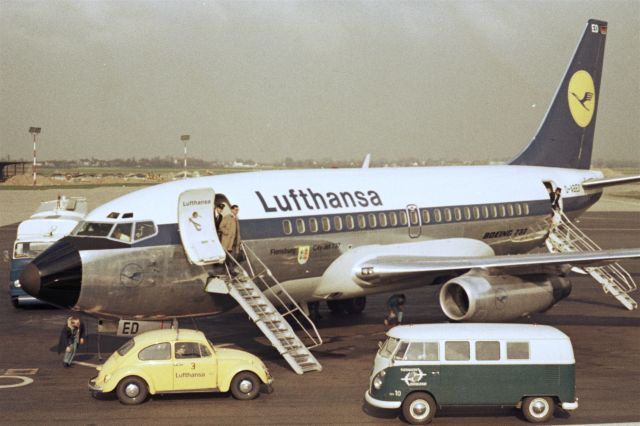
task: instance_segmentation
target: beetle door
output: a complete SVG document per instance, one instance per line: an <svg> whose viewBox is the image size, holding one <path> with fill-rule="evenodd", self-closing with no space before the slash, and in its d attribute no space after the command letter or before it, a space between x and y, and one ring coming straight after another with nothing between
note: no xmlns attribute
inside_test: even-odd
<svg viewBox="0 0 640 426"><path fill-rule="evenodd" d="M218 239L214 218L214 212L215 192L210 188L200 188L186 191L180 194L178 205L178 222L182 243L186 254L190 262L199 266L224 262L226 254Z"/></svg>
<svg viewBox="0 0 640 426"><path fill-rule="evenodd" d="M178 391L183 390L213 389L217 387L216 366L214 357L210 350L205 346L196 342L174 342L174 359L173 378L174 390Z"/></svg>

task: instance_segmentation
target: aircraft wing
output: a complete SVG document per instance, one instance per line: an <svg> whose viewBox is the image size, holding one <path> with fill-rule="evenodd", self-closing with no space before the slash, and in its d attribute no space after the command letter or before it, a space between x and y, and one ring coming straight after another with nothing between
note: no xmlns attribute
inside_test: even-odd
<svg viewBox="0 0 640 426"><path fill-rule="evenodd" d="M640 174L635 176L628 176L612 178L600 179L587 180L582 183L582 187L585 189L594 189L617 185L628 184L633 183L640 182Z"/></svg>
<svg viewBox="0 0 640 426"><path fill-rule="evenodd" d="M408 278L417 278L422 275L432 275L439 272L445 274L449 272L455 275L474 268L499 268L514 274L539 273L554 267L556 271L564 269L568 270L571 266L594 267L601 266L624 259L640 258L640 249L624 249L604 250L588 252L527 254L519 255L466 257L379 256L367 260L359 264L360 268L354 271L358 280L363 281L370 285L380 285Z"/></svg>

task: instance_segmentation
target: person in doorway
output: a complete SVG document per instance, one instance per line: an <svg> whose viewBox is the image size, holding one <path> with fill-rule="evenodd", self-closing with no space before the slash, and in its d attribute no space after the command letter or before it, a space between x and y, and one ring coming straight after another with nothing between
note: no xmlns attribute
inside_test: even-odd
<svg viewBox="0 0 640 426"><path fill-rule="evenodd" d="M561 195L561 188L557 187L554 192L552 198L552 207L554 211L561 212L563 208L563 205Z"/></svg>
<svg viewBox="0 0 640 426"><path fill-rule="evenodd" d="M222 234L220 228L220 227L223 217L224 204L220 203L215 206L214 211L214 220L216 231L218 235L219 241L221 238Z"/></svg>
<svg viewBox="0 0 640 426"><path fill-rule="evenodd" d="M389 313L386 319L384 320L384 324L388 326L394 324L401 324L403 320L403 312L402 307L405 303L406 299L404 294L395 294L388 298L387 305L389 309Z"/></svg>
<svg viewBox="0 0 640 426"><path fill-rule="evenodd" d="M65 325L61 331L58 344L58 355L64 352L63 363L64 368L70 367L74 358L79 344L84 344L85 340L85 328L79 317L75 316L68 317Z"/></svg>
<svg viewBox="0 0 640 426"><path fill-rule="evenodd" d="M237 256L240 248L240 230L238 218L239 208L237 205L231 205L231 213L223 217L220 226L221 237L220 241L223 248L231 255L235 257Z"/></svg>

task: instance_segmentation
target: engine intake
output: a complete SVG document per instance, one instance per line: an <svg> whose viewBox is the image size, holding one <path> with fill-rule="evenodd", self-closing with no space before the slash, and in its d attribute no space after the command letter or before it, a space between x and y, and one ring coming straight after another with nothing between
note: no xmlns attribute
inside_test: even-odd
<svg viewBox="0 0 640 426"><path fill-rule="evenodd" d="M488 275L483 271L472 271L446 282L443 286L439 296L441 308L448 318L455 321L486 322L512 320L533 313L543 312L571 293L571 284L568 279L554 275L540 274L518 276L506 275Z"/></svg>

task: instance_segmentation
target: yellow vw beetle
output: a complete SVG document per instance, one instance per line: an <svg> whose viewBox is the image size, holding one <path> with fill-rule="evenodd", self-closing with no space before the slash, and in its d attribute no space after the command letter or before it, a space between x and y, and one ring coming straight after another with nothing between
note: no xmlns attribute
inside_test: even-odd
<svg viewBox="0 0 640 426"><path fill-rule="evenodd" d="M89 388L94 396L115 391L122 404L138 404L143 402L149 394L183 392L231 392L236 399L247 400L257 398L262 385L267 393L271 392L272 378L263 362L254 355L239 350L223 348L215 348L200 331L184 329L150 330L131 339L110 356L104 364L97 367L98 375L89 381Z"/></svg>

